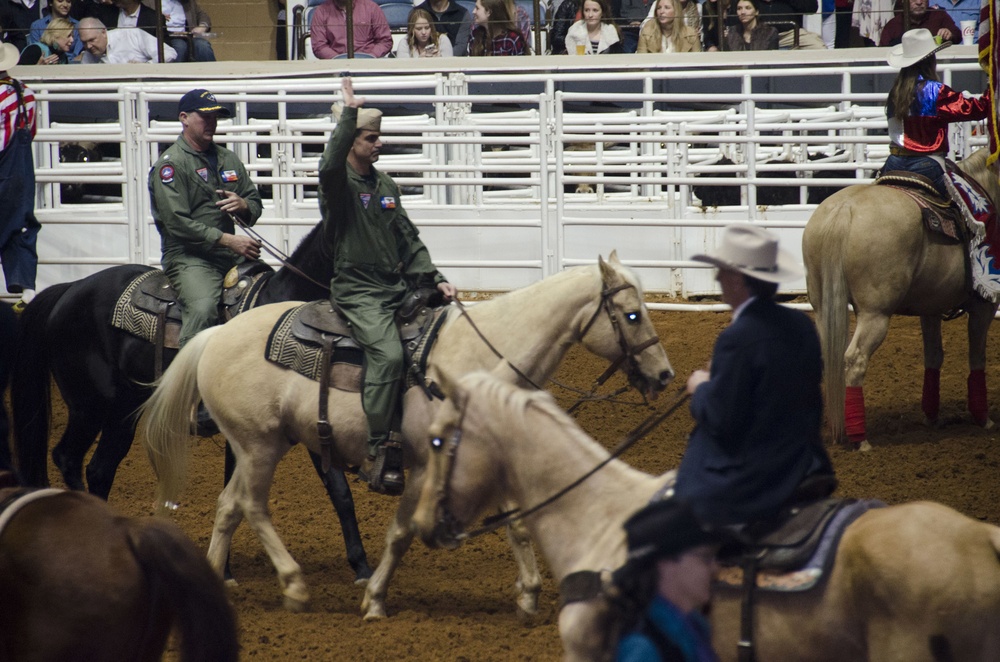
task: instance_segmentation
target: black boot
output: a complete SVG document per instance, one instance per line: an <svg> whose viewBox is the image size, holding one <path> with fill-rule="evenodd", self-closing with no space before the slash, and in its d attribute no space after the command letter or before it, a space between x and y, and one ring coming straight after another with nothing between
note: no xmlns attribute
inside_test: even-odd
<svg viewBox="0 0 1000 662"><path fill-rule="evenodd" d="M406 484L402 466L402 449L399 441L382 441L378 446L374 457L368 456L358 471L359 477L367 482L370 490L378 493L396 496L401 495Z"/></svg>
<svg viewBox="0 0 1000 662"><path fill-rule="evenodd" d="M219 433L220 431L217 425L205 407L204 402L200 402L197 411L193 433L200 437L209 437Z"/></svg>

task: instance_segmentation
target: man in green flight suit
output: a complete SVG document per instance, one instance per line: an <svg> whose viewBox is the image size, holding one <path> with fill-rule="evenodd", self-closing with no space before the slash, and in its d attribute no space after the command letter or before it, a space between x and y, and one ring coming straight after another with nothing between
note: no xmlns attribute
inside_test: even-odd
<svg viewBox="0 0 1000 662"><path fill-rule="evenodd" d="M401 204L399 188L389 176L373 168L380 155L381 111L362 108L365 99L354 96L350 77L342 78L343 106L333 106L338 122L321 158L319 176L319 202L326 236L334 251L334 275L331 282L331 297L351 323L356 341L363 347L366 361L362 399L369 430L368 457L358 472L374 492L400 494L404 486L401 447L399 443L399 384L403 374L403 348L393 319L396 311L415 288L436 287L448 302L458 293L437 269Z"/></svg>
<svg viewBox="0 0 1000 662"><path fill-rule="evenodd" d="M235 234L233 215L252 226L262 213L262 199L238 157L226 148L215 144L213 140L219 116L230 118L231 114L208 90L196 89L185 94L179 102L178 111L183 130L176 142L165 150L150 171L148 182L153 219L161 236L162 266L177 294L182 313L181 347L199 332L219 322L218 307L225 275L232 267L246 259L257 259L260 254L260 242L249 237Z"/></svg>

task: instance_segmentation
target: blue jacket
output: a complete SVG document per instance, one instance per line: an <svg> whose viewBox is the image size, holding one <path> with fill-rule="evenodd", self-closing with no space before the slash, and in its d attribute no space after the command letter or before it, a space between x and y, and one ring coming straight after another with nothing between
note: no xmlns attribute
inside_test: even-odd
<svg viewBox="0 0 1000 662"><path fill-rule="evenodd" d="M635 630L625 635L618 644L615 662L719 662L712 648L708 622L698 613L683 615L675 605L656 594L644 612L644 622Z"/></svg>
<svg viewBox="0 0 1000 662"><path fill-rule="evenodd" d="M689 502L702 518L719 524L743 523L769 517L785 504L805 477L815 473L834 473L820 438L823 407L821 388L822 362L818 337L813 322L803 313L782 307L770 300L757 299L748 304L735 321L721 333L715 345L709 379L694 391L690 407L696 426L691 435L677 475L676 496Z"/></svg>

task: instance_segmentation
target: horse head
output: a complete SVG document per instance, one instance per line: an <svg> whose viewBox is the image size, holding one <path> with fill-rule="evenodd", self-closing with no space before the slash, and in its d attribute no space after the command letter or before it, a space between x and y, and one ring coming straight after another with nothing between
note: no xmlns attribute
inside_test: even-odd
<svg viewBox="0 0 1000 662"><path fill-rule="evenodd" d="M644 301L642 288L636 276L619 261L616 251L612 251L607 261L599 256L598 263L602 283L599 303L581 329L581 341L588 350L611 361L614 369L621 366L632 386L652 400L669 384L675 375L665 350L660 342Z"/></svg>
<svg viewBox="0 0 1000 662"><path fill-rule="evenodd" d="M479 426L469 415L472 393L476 391L470 380L482 381L483 372L473 372L458 380L445 371L441 371L439 384L447 397L438 409L428 429L430 454L420 495L412 520L413 528L428 547L452 549L457 548L466 539L465 528L489 502L495 500L494 487L503 482L497 476L498 466L483 452L485 444L466 444L459 458L459 450L467 425ZM502 363L492 372L509 371L506 363ZM510 381L510 376L505 374L503 379Z"/></svg>

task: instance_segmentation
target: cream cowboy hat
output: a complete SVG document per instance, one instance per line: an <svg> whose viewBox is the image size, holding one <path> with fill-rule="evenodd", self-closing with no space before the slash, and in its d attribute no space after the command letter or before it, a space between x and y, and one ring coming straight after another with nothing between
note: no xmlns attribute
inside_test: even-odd
<svg viewBox="0 0 1000 662"><path fill-rule="evenodd" d="M926 29L921 28L911 30L903 34L901 43L893 48L887 59L889 65L898 69L902 69L917 63L952 44L947 41L940 44L936 43L930 31Z"/></svg>
<svg viewBox="0 0 1000 662"><path fill-rule="evenodd" d="M4 72L14 67L18 63L20 56L18 49L14 45L7 43L2 43L2 48L0 48L0 72Z"/></svg>
<svg viewBox="0 0 1000 662"><path fill-rule="evenodd" d="M803 275L803 270L790 254L779 248L777 236L765 229L751 224L734 224L724 229L720 246L710 253L694 255L691 260L710 263L719 268L733 270L763 281L778 283L795 280Z"/></svg>

